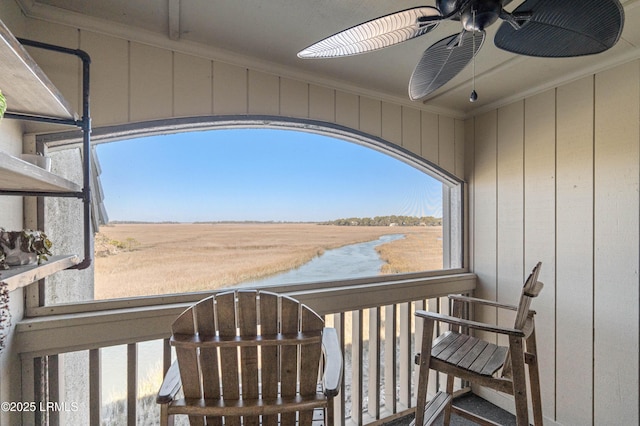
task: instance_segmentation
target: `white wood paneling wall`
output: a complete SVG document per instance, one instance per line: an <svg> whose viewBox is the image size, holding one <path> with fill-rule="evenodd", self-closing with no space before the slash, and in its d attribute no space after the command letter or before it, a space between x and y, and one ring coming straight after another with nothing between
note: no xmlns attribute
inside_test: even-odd
<svg viewBox="0 0 640 426"><path fill-rule="evenodd" d="M639 231L639 135L640 63L636 61L629 64L599 75L595 78L594 169L594 319L594 381L595 399L594 414L596 421L615 418L622 424L640 424L638 409L640 386L638 382L638 359L640 352L638 344L639 309L638 260L640 255L638 241Z"/></svg>
<svg viewBox="0 0 640 426"><path fill-rule="evenodd" d="M541 279L546 285L533 307L537 312L538 345L540 356L544 415L551 423L571 425L604 424L639 424L639 327L640 285L638 273L640 265L639 241L640 133L640 63L635 61L466 120L466 179L469 184L471 266L478 276L478 295L508 303L517 301L523 280L538 259L543 262ZM480 319L496 319L496 311L479 311ZM510 405L502 396L487 394L500 405ZM511 326L512 318L497 316L498 323Z"/></svg>
<svg viewBox="0 0 640 426"><path fill-rule="evenodd" d="M556 287L556 333L559 338L556 348L561 353L572 353L572 357L559 357L556 361L557 372L556 379L556 403L558 420L573 419L576 424L591 424L592 409L583 410L570 405L573 400L583 401L586 407L593 407L593 368L584 368L582 374L574 374L573 365L591 366L593 353L593 333L592 329L593 307L593 200L593 123L594 119L593 98L593 78L586 78L557 89L556 172L557 181L556 192L556 281L563 284Z"/></svg>
<svg viewBox="0 0 640 426"><path fill-rule="evenodd" d="M72 48L79 48L88 52L92 59L91 78L91 113L94 128L153 120L183 117L233 115L267 115L317 120L349 127L386 140L425 158L459 177L463 177L464 161L464 121L426 111L417 102L414 107L316 85L312 83L219 61L212 57L203 57L104 34L27 19L26 34L19 35ZM29 49L32 54L52 80L75 106L80 105L80 67L66 57L60 59L50 53ZM42 131L41 127L35 127L31 130Z"/></svg>

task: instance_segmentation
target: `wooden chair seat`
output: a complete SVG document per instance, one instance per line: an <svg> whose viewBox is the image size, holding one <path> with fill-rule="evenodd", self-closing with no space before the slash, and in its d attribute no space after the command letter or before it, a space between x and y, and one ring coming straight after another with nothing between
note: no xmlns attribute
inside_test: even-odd
<svg viewBox="0 0 640 426"><path fill-rule="evenodd" d="M436 359L483 376L493 376L504 364L508 350L507 347L499 346L465 334L461 334L453 331L448 331L436 339L433 344L431 356Z"/></svg>
<svg viewBox="0 0 640 426"><path fill-rule="evenodd" d="M174 415L188 415L190 425L333 425L332 399L339 392L342 372L342 357L335 329L325 327L322 319L308 307L291 298L268 292L244 290L220 293L200 301L181 314L172 325L171 345L175 348L177 360L168 370L156 400L161 406L161 425L172 424Z"/></svg>

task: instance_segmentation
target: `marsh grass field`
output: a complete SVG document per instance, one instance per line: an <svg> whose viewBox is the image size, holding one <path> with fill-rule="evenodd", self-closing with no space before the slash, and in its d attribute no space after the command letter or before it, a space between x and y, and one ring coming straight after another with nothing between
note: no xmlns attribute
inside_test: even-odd
<svg viewBox="0 0 640 426"><path fill-rule="evenodd" d="M95 299L103 299L219 289L285 272L298 267L329 250L352 244L371 241L388 234L403 234L405 238L376 246L380 257L385 263L379 273L388 274L437 269L442 268L442 226L343 226L308 223L172 223L146 224L118 224L101 227L96 239L95 278Z"/></svg>

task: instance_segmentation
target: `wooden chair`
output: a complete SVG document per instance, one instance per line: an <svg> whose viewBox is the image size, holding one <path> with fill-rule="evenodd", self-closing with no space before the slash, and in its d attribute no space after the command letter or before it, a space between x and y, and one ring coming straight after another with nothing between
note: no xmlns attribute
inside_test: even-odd
<svg viewBox="0 0 640 426"><path fill-rule="evenodd" d="M271 425L305 425L318 424L333 425L332 399L339 391L342 372L342 357L335 329L325 328L323 320L308 307L291 298L264 291L230 291L208 297L183 312L172 325L171 345L175 347L177 358L167 373L156 400L161 406L161 425L172 424L174 414L188 414L191 425L223 425L250 425L258 424ZM181 388L184 395L179 398L177 393Z"/></svg>
<svg viewBox="0 0 640 426"><path fill-rule="evenodd" d="M532 298L537 297L544 285L537 280L542 263L538 263L524 284L518 307L475 298L449 295L453 303L453 317L420 310L415 315L424 319L421 355L419 353L419 379L415 417L415 425L430 425L444 409L444 424L448 426L452 412L483 425L495 425L495 423L452 405L454 378L458 377L473 384L488 387L514 396L517 422L518 426L529 425L527 402L527 388L525 370L525 362L528 366L535 426L542 425L542 415L534 320L535 312L529 309ZM460 318L462 312L472 304L476 304L516 311L515 326L511 328L481 323ZM440 392L426 405L428 381L430 369L447 374L447 385L446 392ZM461 327L508 336L508 347L501 346L461 333ZM439 321L450 324L450 330L433 340L434 324ZM501 369L503 373L496 378L495 373Z"/></svg>

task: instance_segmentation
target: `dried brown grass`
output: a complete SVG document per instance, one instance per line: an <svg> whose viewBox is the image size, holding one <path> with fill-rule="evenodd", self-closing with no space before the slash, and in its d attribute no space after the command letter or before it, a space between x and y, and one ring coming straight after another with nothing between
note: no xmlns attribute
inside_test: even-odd
<svg viewBox="0 0 640 426"><path fill-rule="evenodd" d="M215 289L280 273L302 265L327 250L350 244L374 240L383 235L402 233L407 235L407 239L385 244L381 252L391 264L402 262L401 266L391 266L387 273L435 269L424 265L422 257L430 258L428 265L434 264L432 257L437 257L439 243L440 265L442 261L442 245L437 239L441 234L441 227L347 227L311 224L119 224L101 228L101 232L107 241L136 241L135 248L96 258L95 265L95 298L99 299L173 293ZM408 256L408 263L402 259Z"/></svg>
<svg viewBox="0 0 640 426"><path fill-rule="evenodd" d="M382 267L381 273L385 274L406 273L418 271L422 271L442 269L443 265L442 236L442 227L426 227L422 233L413 233L406 235L406 238L389 242L375 248L381 259L386 262Z"/></svg>

